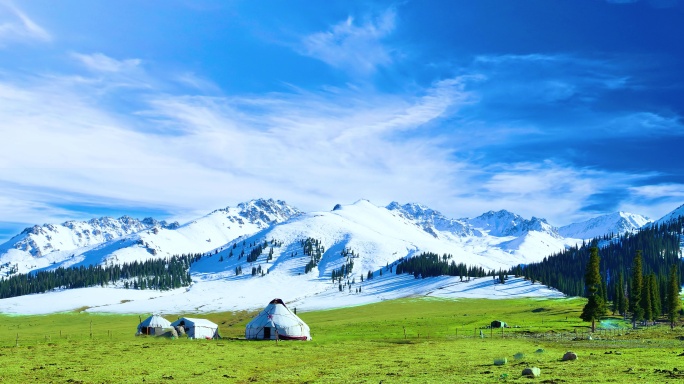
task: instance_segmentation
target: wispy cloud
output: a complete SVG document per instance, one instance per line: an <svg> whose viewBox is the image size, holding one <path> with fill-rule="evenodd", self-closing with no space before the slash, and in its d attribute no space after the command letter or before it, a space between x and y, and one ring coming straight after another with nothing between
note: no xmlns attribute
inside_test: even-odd
<svg viewBox="0 0 684 384"><path fill-rule="evenodd" d="M574 141L587 138L602 139L637 137L678 136L683 133L682 118L674 112L659 110L638 110L634 105L624 106L622 96L642 92L631 78L630 71L635 64L628 61L590 58L564 54L553 55L532 54L528 55L493 55L476 57L471 64L461 68L461 72L472 75L464 78L463 89L474 102L466 104L457 118L458 123L457 134L468 132L473 140L468 140L468 145L481 147L501 143L504 137L508 145L523 142ZM482 135L484 129L488 134Z"/></svg>
<svg viewBox="0 0 684 384"><path fill-rule="evenodd" d="M614 135L653 136L680 136L684 135L684 125L680 116L674 115L666 116L653 112L635 112L631 113L626 113L611 120L606 125L606 131Z"/></svg>
<svg viewBox="0 0 684 384"><path fill-rule="evenodd" d="M620 5L625 4L631 4L635 3L644 2L654 8L659 8L661 9L666 8L670 8L680 6L682 6L684 2L681 0L643 0L645 1L637 0L605 0L607 3Z"/></svg>
<svg viewBox="0 0 684 384"><path fill-rule="evenodd" d="M90 70L97 72L109 72L114 73L131 71L139 67L141 63L141 59L133 59L117 60L105 55L101 53L86 54L78 53L72 53L72 56Z"/></svg>
<svg viewBox="0 0 684 384"><path fill-rule="evenodd" d="M71 204L138 206L169 212L181 218L259 196L272 196L290 201L304 209L319 209L365 197L381 205L391 200L424 202L454 216L473 216L490 209L508 209L527 216L543 216L558 225L596 213L590 209L597 197L617 188L627 191L624 199L614 203L614 208L640 208L638 198L650 193L675 193L677 189L647 189L652 174L614 172L546 159L506 162L469 156L470 147L489 148L479 154L484 156L501 143L486 137L512 135L544 135L543 127L517 121L504 128L495 120L463 120L477 106L488 112L490 98L504 97L481 84L498 79L492 71L471 71L458 77L442 79L411 93L392 93L344 88L312 92L293 88L291 92L256 95L196 96L160 92L154 88L115 87L127 76L140 76L152 83L174 82L179 79L157 79L148 74L137 59L116 60L103 54L73 54L74 58L91 70L82 76L42 76L0 79L0 119L3 123L4 139L0 143L0 177L5 197L17 203L2 212L6 220L12 222L62 220L69 212L62 207ZM126 115L100 102L102 87L130 100L134 114ZM511 68L510 60L566 63L557 57L488 58L485 62ZM663 120L654 115L635 114L632 119L671 129L679 124L675 117ZM568 83L583 94L586 83ZM630 189L636 182L645 187ZM548 75L543 81L557 81Z"/></svg>
<svg viewBox="0 0 684 384"><path fill-rule="evenodd" d="M131 97L147 101L137 106L140 112L132 116L122 116L103 107L88 89L101 87L100 81L90 82L80 78L37 77L23 80L20 86L8 81L0 82L0 112L6 132L0 147L1 182L19 187L5 189L7 196L27 203L17 205L33 212L14 212L7 220L17 221L24 217L33 218L39 215L59 217L62 211L46 212L46 207L58 200L53 195L76 196L91 202L159 207L181 215L190 211L204 211L258 196L273 196L286 199L305 208L319 208L335 201L352 201L361 196L383 203L387 198L387 190L393 190L393 199L428 201L432 193L449 194L451 175L456 167L443 160L449 153L430 139L396 140L395 133L416 128L442 116L460 102L457 81L442 81L416 95L404 96L376 94L366 98L350 89L337 93L295 93L245 97L180 96L144 93ZM369 128L366 135L348 134L364 127Z"/></svg>
<svg viewBox="0 0 684 384"><path fill-rule="evenodd" d="M659 199L665 197L677 199L684 199L684 184L677 184L667 183L669 184L645 185L646 186L631 187L630 190L634 192L636 196L651 199Z"/></svg>
<svg viewBox="0 0 684 384"><path fill-rule="evenodd" d="M45 29L36 23L10 1L0 1L0 47L12 42L39 41L51 41L52 37Z"/></svg>
<svg viewBox="0 0 684 384"><path fill-rule="evenodd" d="M376 16L367 16L359 21L350 16L345 20L334 25L327 31L310 34L302 39L298 48L299 53L322 61L333 67L357 74L371 74L380 66L386 66L392 63L394 59L392 50L383 43L383 39L394 31L396 19L396 14L393 9L389 9Z"/></svg>
<svg viewBox="0 0 684 384"><path fill-rule="evenodd" d="M464 189L462 193L454 197L454 203L476 207L474 212L483 212L487 210L507 209L527 217L531 216L546 217L553 225L563 225L575 221L583 220L605 212L605 206L603 210L587 210L582 208L592 206L595 197L613 189L626 189L634 183L647 180L654 175L616 172L579 167L547 160L540 162L521 162L510 164L499 163L477 169L474 164L470 165L470 176L469 181L475 186ZM614 201L611 210L618 210L621 206L621 201ZM543 206L543 212L538 209Z"/></svg>

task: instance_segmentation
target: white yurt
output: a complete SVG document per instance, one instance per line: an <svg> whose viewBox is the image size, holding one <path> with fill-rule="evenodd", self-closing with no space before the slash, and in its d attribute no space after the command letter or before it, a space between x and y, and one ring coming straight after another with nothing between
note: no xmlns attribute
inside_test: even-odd
<svg viewBox="0 0 684 384"><path fill-rule="evenodd" d="M172 328L171 323L160 315L155 314L142 321L138 326L136 335L150 335L159 336L163 334L168 331Z"/></svg>
<svg viewBox="0 0 684 384"><path fill-rule="evenodd" d="M310 330L307 324L303 322L300 318L289 310L281 299L274 299L251 321L246 325L245 337L248 339L259 339L274 340L277 338L281 340L311 340Z"/></svg>
<svg viewBox="0 0 684 384"><path fill-rule="evenodd" d="M218 325L206 319L182 317L170 324L173 328L182 327L189 338L200 339L216 339L220 338L218 330Z"/></svg>

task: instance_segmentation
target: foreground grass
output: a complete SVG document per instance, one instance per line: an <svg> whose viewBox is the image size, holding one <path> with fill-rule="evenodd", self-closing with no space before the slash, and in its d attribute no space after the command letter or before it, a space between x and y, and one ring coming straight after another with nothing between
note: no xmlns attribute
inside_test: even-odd
<svg viewBox="0 0 684 384"><path fill-rule="evenodd" d="M674 382L684 380L684 359L681 328L671 332L664 326L636 332L624 330L603 331L586 341L586 324L577 319L584 301L576 299L545 300L527 299L503 300L460 300L407 299L349 308L299 314L312 328L313 342L259 342L227 339L216 341L178 339L174 340L133 337L139 316L74 313L40 316L0 316L4 326L0 330L0 382L105 382L109 383L214 382L436 382L530 382L520 375L523 368L534 365L542 369L542 376L537 381L549 383ZM254 314L243 312L203 315L219 324L223 337L242 337L246 323ZM503 332L483 329L484 338L480 338L480 329L498 318L515 327ZM580 355L577 361L563 362L559 359L567 349ZM494 366L493 359L507 357L507 365ZM519 360L513 358L517 352L525 355ZM544 353L534 352L543 347Z"/></svg>

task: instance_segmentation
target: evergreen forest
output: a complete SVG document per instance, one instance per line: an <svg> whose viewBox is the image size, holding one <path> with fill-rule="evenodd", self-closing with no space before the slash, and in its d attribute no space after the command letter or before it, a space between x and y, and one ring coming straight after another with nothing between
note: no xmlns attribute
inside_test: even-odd
<svg viewBox="0 0 684 384"><path fill-rule="evenodd" d="M644 279L655 279L654 284L659 292L666 292L671 267L674 265L681 269L681 242L684 225L684 216L668 223L644 228L634 233L629 233L618 236L607 235L576 247L573 247L544 258L541 262L515 266L507 273L519 276L523 276L533 282L539 282L571 296L586 296L585 272L590 256L591 248L598 247L600 258L599 272L602 277L601 294L609 301L615 301L626 292L630 292L630 278L633 274L633 261L636 255L640 254L642 262L641 267ZM682 274L679 275L680 286L682 282Z"/></svg>
<svg viewBox="0 0 684 384"><path fill-rule="evenodd" d="M158 259L103 266L99 265L82 266L75 268L66 268L60 267L53 270L17 274L0 280L0 299L30 294L46 292L55 289L64 289L81 288L105 285L123 281L124 288L166 290L190 285L191 281L189 270L191 264L201 258L201 254L185 254L173 256L167 259Z"/></svg>

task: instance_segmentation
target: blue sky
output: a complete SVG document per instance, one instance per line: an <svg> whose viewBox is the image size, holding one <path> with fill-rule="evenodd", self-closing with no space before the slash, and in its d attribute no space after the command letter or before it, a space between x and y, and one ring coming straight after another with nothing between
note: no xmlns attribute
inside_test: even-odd
<svg viewBox="0 0 684 384"><path fill-rule="evenodd" d="M557 226L620 210L657 218L684 203L684 0L645 0L311 1L100 1L0 0L0 241L31 224L126 214L184 221L216 209L261 196L283 199L303 210L324 210L365 197L380 206L393 201L423 203L451 217L475 216L489 210L507 209L527 217L544 217Z"/></svg>

